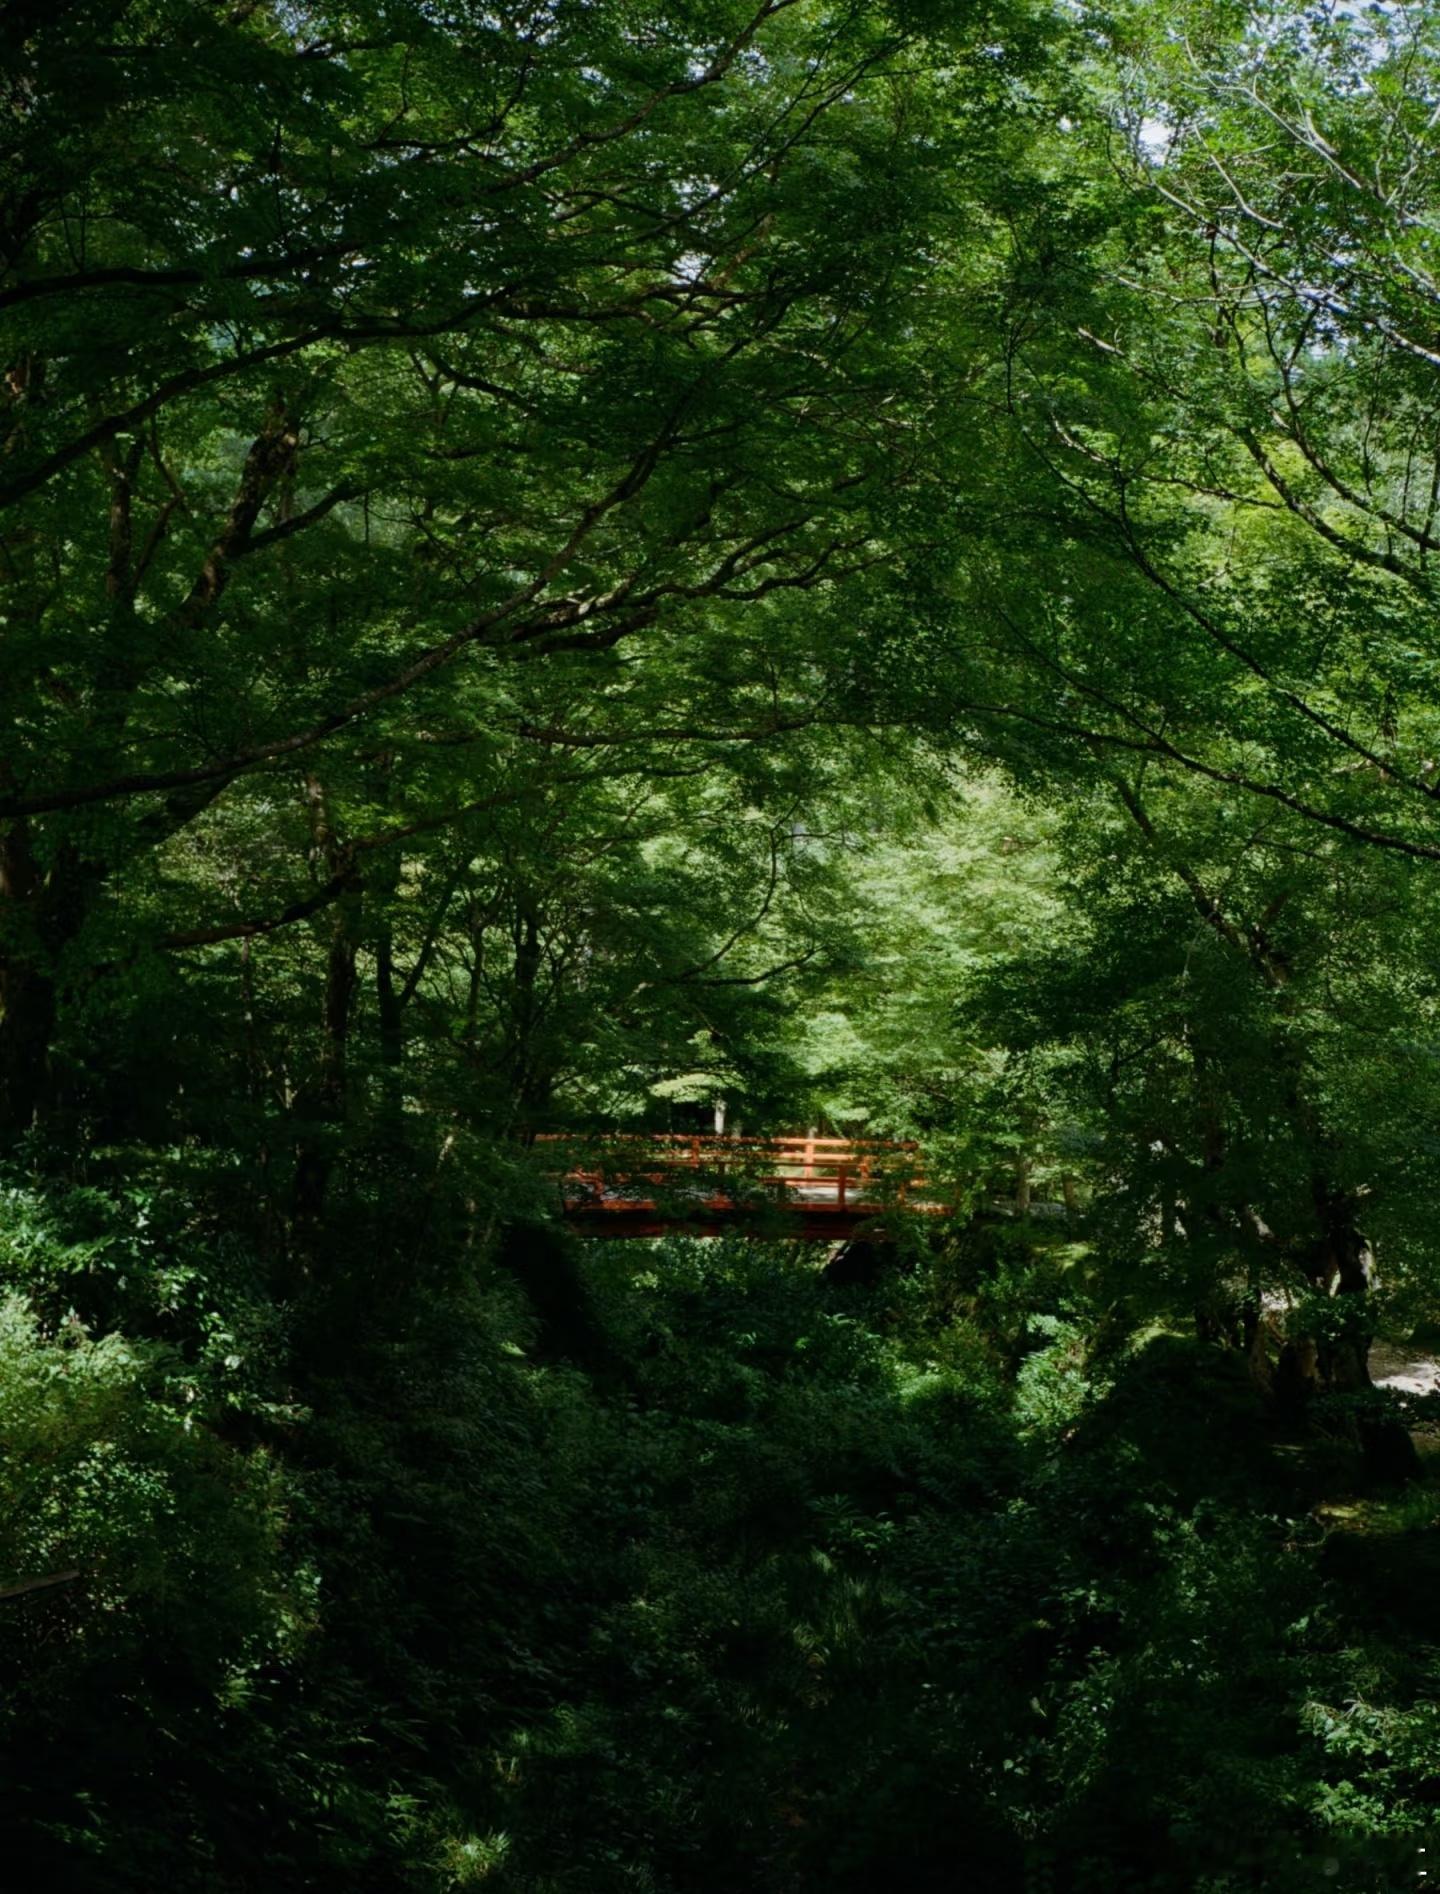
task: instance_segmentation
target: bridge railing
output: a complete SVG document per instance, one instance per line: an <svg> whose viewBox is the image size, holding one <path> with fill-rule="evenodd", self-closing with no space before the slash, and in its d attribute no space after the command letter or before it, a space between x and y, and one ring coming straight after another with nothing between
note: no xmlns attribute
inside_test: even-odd
<svg viewBox="0 0 1440 1894"><path fill-rule="evenodd" d="M797 1135L769 1138L666 1134L620 1134L599 1139L553 1134L536 1139L560 1182L566 1211L657 1211L669 1204L679 1213L687 1206L717 1212L769 1207L844 1215L896 1205L926 1206L926 1181L913 1143Z"/></svg>

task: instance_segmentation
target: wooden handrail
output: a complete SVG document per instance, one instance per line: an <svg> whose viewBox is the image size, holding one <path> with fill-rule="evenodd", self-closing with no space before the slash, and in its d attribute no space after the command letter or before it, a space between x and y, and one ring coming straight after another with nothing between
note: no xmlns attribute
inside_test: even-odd
<svg viewBox="0 0 1440 1894"><path fill-rule="evenodd" d="M833 1218L837 1227L880 1214L888 1205L938 1213L945 1207L929 1198L914 1142L787 1134L771 1138L677 1133L626 1133L591 1135L543 1133L536 1142L554 1149L567 1214L590 1216L606 1211L661 1228L687 1220L748 1215L757 1190L778 1208L814 1224Z"/></svg>
<svg viewBox="0 0 1440 1894"><path fill-rule="evenodd" d="M818 1155L823 1151L913 1151L919 1148L914 1140L819 1138L811 1139L802 1134L785 1134L772 1137L705 1134L565 1131L535 1134L535 1143L602 1144L641 1143L707 1149L725 1149L744 1147L773 1149L814 1147Z"/></svg>

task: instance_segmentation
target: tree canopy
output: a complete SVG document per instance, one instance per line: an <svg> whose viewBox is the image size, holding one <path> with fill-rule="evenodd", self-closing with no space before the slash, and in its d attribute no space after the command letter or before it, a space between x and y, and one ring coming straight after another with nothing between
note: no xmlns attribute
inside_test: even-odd
<svg viewBox="0 0 1440 1894"><path fill-rule="evenodd" d="M25 1888L638 1894L898 1888L1411 1889L1437 1839L1434 1635L1440 916L1434 557L1440 550L1440 21L1425 4L1087 0L585 0L15 0L0 13L0 1484L0 1839ZM819 1136L862 1180L830 1247L801 1220ZM571 1214L577 1188L662 1204L664 1233L607 1242ZM772 1175L779 1134L812 1141L802 1178ZM695 1174L662 1177L683 1133Z"/></svg>

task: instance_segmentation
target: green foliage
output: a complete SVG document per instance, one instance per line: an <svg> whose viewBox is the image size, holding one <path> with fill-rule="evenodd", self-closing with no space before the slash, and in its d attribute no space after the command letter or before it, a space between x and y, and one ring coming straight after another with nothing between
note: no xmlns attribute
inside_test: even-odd
<svg viewBox="0 0 1440 1894"><path fill-rule="evenodd" d="M1437 29L1425 6L900 4L478 5L471 0L17 0L0 11L0 1769L0 1855L28 1887L210 1894L705 1894L711 1889L1401 1890L1439 1837L1434 1496L1406 1455L1435 1398L1371 1388L1366 1353L1437 1323L1436 493ZM709 1125L915 1139L926 1207L845 1256L777 1240L763 1216L727 1238L581 1244L557 1216L557 1154Z"/></svg>
<svg viewBox="0 0 1440 1894"><path fill-rule="evenodd" d="M6 1856L44 1885L138 1887L153 1875L201 1875L228 1819L215 1802L219 1745L244 1751L247 1706L268 1670L289 1660L310 1626L309 1586L285 1538L292 1484L268 1453L221 1442L195 1380L161 1350L129 1343L117 1332L92 1339L73 1314L56 1335L43 1334L21 1298L11 1295L0 1309L0 1389L5 1585L42 1584L0 1600L6 1692L0 1739L7 1760Z"/></svg>

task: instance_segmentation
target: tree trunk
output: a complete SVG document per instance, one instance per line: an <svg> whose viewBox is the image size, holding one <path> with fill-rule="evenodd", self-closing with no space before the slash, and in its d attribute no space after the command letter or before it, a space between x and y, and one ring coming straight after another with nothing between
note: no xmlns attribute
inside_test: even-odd
<svg viewBox="0 0 1440 1894"><path fill-rule="evenodd" d="M26 824L16 821L0 839L0 1145L11 1142L30 1128L40 1109L48 1077L49 1051L56 1013L55 986L44 945L40 913L43 886L32 853Z"/></svg>
<svg viewBox="0 0 1440 1894"><path fill-rule="evenodd" d="M345 1117L351 1011L356 985L362 894L358 884L333 907L322 1009L320 1053L315 1073L296 1101L296 1115L300 1122L294 1190L294 1210L297 1221L315 1223L322 1213L334 1164L336 1134ZM331 876L346 871L346 850L331 826L323 785L311 774L305 782L316 855Z"/></svg>
<svg viewBox="0 0 1440 1894"><path fill-rule="evenodd" d="M22 1136L43 1112L52 1094L51 1053L58 1008L57 964L64 949L78 935L102 876L97 865L84 862L70 846L60 848L47 874L40 873L27 823L16 820L0 838L0 1145Z"/></svg>
<svg viewBox="0 0 1440 1894"><path fill-rule="evenodd" d="M1339 1334L1327 1341L1320 1352L1321 1373L1328 1391L1362 1396L1374 1389L1367 1359L1373 1331L1364 1302L1374 1282L1374 1260L1370 1245L1356 1224L1357 1204L1353 1194L1332 1188L1324 1178L1315 1178L1314 1193L1321 1234L1314 1253L1315 1280L1349 1305ZM1417 1478L1421 1471L1418 1453L1407 1426L1386 1410L1378 1393L1356 1408L1355 1423L1365 1479L1373 1485L1396 1485Z"/></svg>
<svg viewBox="0 0 1440 1894"><path fill-rule="evenodd" d="M403 1056L403 1003L394 976L393 946L391 930L388 923L381 930L376 947L376 990L380 1060L387 1069L400 1068Z"/></svg>
<svg viewBox="0 0 1440 1894"><path fill-rule="evenodd" d="M1030 1214L1032 1195L1031 1168L1028 1158L1022 1156L1016 1160L1015 1175L1015 1196L1016 1212L1021 1218Z"/></svg>
<svg viewBox="0 0 1440 1894"><path fill-rule="evenodd" d="M1338 1392L1356 1392L1372 1386L1368 1365L1368 1352L1372 1336L1365 1306L1373 1275L1373 1257L1369 1244L1355 1223L1357 1207L1353 1194L1332 1186L1326 1178L1317 1175L1311 1184L1320 1232L1308 1259L1309 1271L1316 1287L1347 1302L1342 1334L1326 1343L1321 1356L1321 1367L1326 1386Z"/></svg>
<svg viewBox="0 0 1440 1894"><path fill-rule="evenodd" d="M508 1063L514 1128L528 1143L549 1106L551 1077L540 1054L539 1031L542 1003L539 980L543 957L540 915L530 898L522 898L517 909L514 932L514 995Z"/></svg>
<svg viewBox="0 0 1440 1894"><path fill-rule="evenodd" d="M334 1136L344 1119L346 1106L348 1050L351 1007L357 980L357 928L359 895L345 897L337 905L328 955L322 1019L322 1041L318 1072L297 1103L297 1114L302 1120L295 1183L295 1212L298 1219L315 1222L322 1213L334 1162Z"/></svg>

